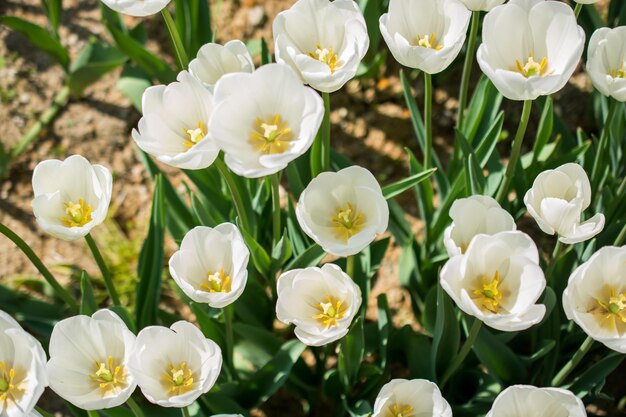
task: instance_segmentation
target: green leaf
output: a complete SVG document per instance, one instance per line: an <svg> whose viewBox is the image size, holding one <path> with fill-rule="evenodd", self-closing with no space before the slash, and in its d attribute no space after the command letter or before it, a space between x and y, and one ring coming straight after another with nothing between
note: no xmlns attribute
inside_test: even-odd
<svg viewBox="0 0 626 417"><path fill-rule="evenodd" d="M263 37L261 40L261 65L266 65L272 62L272 56L268 46L267 43Z"/></svg>
<svg viewBox="0 0 626 417"><path fill-rule="evenodd" d="M188 304L196 317L196 321L198 324L205 337L212 340L219 345L222 350L224 350L226 346L224 333L220 325L215 318L212 318L207 310L211 309L205 304L201 304L194 302Z"/></svg>
<svg viewBox="0 0 626 417"><path fill-rule="evenodd" d="M270 257L265 249L244 229L240 223L239 228L244 238L245 242L248 247L254 265L257 271L264 277L269 277L272 265Z"/></svg>
<svg viewBox="0 0 626 417"><path fill-rule="evenodd" d="M551 96L547 96L545 101L538 128L537 133L533 147L533 162L537 161L544 147L548 142L552 134L554 122L553 100Z"/></svg>
<svg viewBox="0 0 626 417"><path fill-rule="evenodd" d="M60 23L62 11L62 0L42 0L42 5L46 13L51 29L52 33L58 38L58 28Z"/></svg>
<svg viewBox="0 0 626 417"><path fill-rule="evenodd" d="M490 126L499 111L502 100L502 96L488 78L484 75L482 75L475 89L469 104L465 123L463 133L470 144L474 144L476 135L482 130L481 127Z"/></svg>
<svg viewBox="0 0 626 417"><path fill-rule="evenodd" d="M271 268L274 273L279 270L292 255L292 246L290 242L288 236L286 228L283 235L277 244L274 248L272 252L272 268Z"/></svg>
<svg viewBox="0 0 626 417"><path fill-rule="evenodd" d="M573 384L568 389L581 398L585 396L595 389L602 386L609 375L615 371L626 358L623 354L613 352L603 358L593 365L577 378Z"/></svg>
<svg viewBox="0 0 626 417"><path fill-rule="evenodd" d="M21 33L29 39L32 44L48 54L67 71L70 63L70 58L68 53L58 40L57 40L43 28L35 24L14 16L0 16L0 24L3 24L12 29Z"/></svg>
<svg viewBox="0 0 626 417"><path fill-rule="evenodd" d="M346 393L351 392L352 385L356 382L356 378L364 356L364 344L363 321L361 318L357 318L348 334L341 339L340 344L340 349L338 359L338 368L340 377Z"/></svg>
<svg viewBox="0 0 626 417"><path fill-rule="evenodd" d="M315 244L311 246L300 255L291 261L285 268L285 270L289 270L309 267L312 266L316 266L322 259L325 255L324 251L319 245Z"/></svg>
<svg viewBox="0 0 626 417"><path fill-rule="evenodd" d="M443 371L447 368L453 357L457 354L460 342L460 330L458 321L456 317L452 303L448 296L444 292L439 284L437 287L437 312L431 355L431 371L433 375L437 375L437 370Z"/></svg>
<svg viewBox="0 0 626 417"><path fill-rule="evenodd" d="M526 379L527 375L526 367L517 355L505 344L496 337L490 333L490 331L483 326L473 345L473 351L482 363L498 377L506 382L512 383L516 381L522 381Z"/></svg>
<svg viewBox="0 0 626 417"><path fill-rule="evenodd" d="M138 264L138 274L140 281L137 287L136 305L137 324L140 329L156 323L161 290L164 259L164 233L166 216L165 215L165 192L162 178L160 174L156 176L149 231L140 254Z"/></svg>
<svg viewBox="0 0 626 417"><path fill-rule="evenodd" d="M91 40L80 52L76 59L70 67L69 85L72 95L76 97L80 96L87 87L95 82L107 73L125 63L127 59L125 55L117 49L101 42Z"/></svg>
<svg viewBox="0 0 626 417"><path fill-rule="evenodd" d="M415 186L421 182L431 177L436 170L436 168L432 168L427 170L411 176L402 180L396 182L392 184L387 185L382 188L383 195L387 200L394 197Z"/></svg>
<svg viewBox="0 0 626 417"><path fill-rule="evenodd" d="M86 315L90 316L98 310L98 305L95 299L94 293L90 278L88 274L84 271L82 271L81 276L81 281L80 285L81 289L81 300L79 312L82 315Z"/></svg>
<svg viewBox="0 0 626 417"><path fill-rule="evenodd" d="M131 102L137 111L142 112L142 98L145 90L152 85L152 83L148 75L147 75L133 64L127 63L124 67L116 86Z"/></svg>
<svg viewBox="0 0 626 417"><path fill-rule="evenodd" d="M246 410L239 405L235 400L224 394L214 389L210 392L201 396L200 401L209 409L212 414L211 415L219 413L219 414L236 413L245 416L249 415Z"/></svg>
<svg viewBox="0 0 626 417"><path fill-rule="evenodd" d="M390 313L386 294L383 293L378 296L377 301L378 320L377 321L379 340L380 365L382 369L387 369L388 357L388 348L390 329L392 326L392 318Z"/></svg>

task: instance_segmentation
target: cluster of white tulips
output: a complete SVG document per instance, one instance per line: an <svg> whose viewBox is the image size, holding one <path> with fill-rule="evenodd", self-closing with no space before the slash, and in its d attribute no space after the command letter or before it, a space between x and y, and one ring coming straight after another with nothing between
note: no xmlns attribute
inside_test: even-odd
<svg viewBox="0 0 626 417"><path fill-rule="evenodd" d="M309 153L319 169L296 199L295 216L302 232L339 262L280 271L272 282L277 320L292 328L301 343L316 348L344 339L357 320L364 320L368 295L355 277L354 258L388 231L391 210L382 187L371 172L357 165L330 172L328 138L329 93L336 92L355 76L369 46L368 29L362 12L353 0L298 0L292 8L279 14L273 23L276 62L256 68L243 41L205 44L172 84L148 87L143 94L141 119L131 135L138 147L167 166L198 171L216 164L237 204L237 189L229 181L233 174L250 179L272 177L277 205L280 174L294 161ZM510 160L495 199L487 195L474 195L454 201L448 213L452 223L444 232L443 246L449 258L439 273L440 286L462 312L474 318L463 348L451 370L464 360L483 325L504 332L520 332L545 321L547 308L539 302L552 277L542 266L541 253L532 237L517 228L513 214L504 209L533 100L561 91L575 71L583 54L585 35L572 8L564 2L546 0L390 0L388 12L379 17L380 32L394 58L402 65L423 71L429 91L430 76L446 70L465 46L468 28L476 33L480 11L487 11L476 56L481 69L505 98L526 102ZM72 405L85 410L103 410L126 404L141 417L132 396L138 386L149 403L185 409L214 387L222 370L222 349L193 324L183 320L168 326L147 326L135 333L114 309L102 309L90 316L77 315L58 322L51 333L48 361L41 344L6 313L0 311L0 417L39 416L34 407L46 386ZM226 322L230 321L228 308L241 297L248 283L250 259L257 249L249 245L245 207L237 206L238 221L192 228L183 237L178 251L169 258L169 275L189 300L222 311ZM86 238L92 246L91 230L105 221L112 195L112 173L76 154L64 160L43 161L33 171L33 212L41 228L52 236L69 241ZM602 246L570 275L561 303L568 319L577 324L589 337L586 350L594 339L615 351L626 354L626 246ZM576 162L541 172L523 198L526 210L543 232L555 236L559 247L588 241L603 232L606 217L600 212L588 217L594 191L586 171ZM512 385L499 393L487 417L587 416L583 402L567 389ZM381 388L373 406L373 417L452 416L452 408L435 383L422 379L393 379ZM626 27L598 29L590 39L585 67L598 91L615 101L626 102ZM147 16L163 10L170 0L102 0L111 9L133 16ZM424 168L432 167L432 131L427 132ZM109 278L104 277L113 302L117 296ZM233 366L232 351L223 353L225 365ZM275 225L274 246L283 231ZM567 372L552 381L559 387Z"/></svg>

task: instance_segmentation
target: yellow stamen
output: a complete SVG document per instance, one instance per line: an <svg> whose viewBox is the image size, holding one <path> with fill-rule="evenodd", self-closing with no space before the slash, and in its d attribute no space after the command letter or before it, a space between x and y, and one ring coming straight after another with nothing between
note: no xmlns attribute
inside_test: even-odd
<svg viewBox="0 0 626 417"><path fill-rule="evenodd" d="M285 152L288 148L290 144L295 138L291 130L278 113L272 119L265 122L261 119L257 118L252 131L249 142L252 146L264 154L280 154Z"/></svg>
<svg viewBox="0 0 626 417"><path fill-rule="evenodd" d="M100 389L102 398L117 394L128 386L127 379L127 373L123 365L119 364L121 362L116 360L111 355L106 362L95 361L95 370L94 374L89 375L90 379L96 383Z"/></svg>
<svg viewBox="0 0 626 417"><path fill-rule="evenodd" d="M597 300L598 304L601 308L600 315L601 324L605 326L611 328L615 327L615 322L619 320L623 323L626 323L626 293L617 294L614 288L609 288L610 296L607 302L601 300Z"/></svg>
<svg viewBox="0 0 626 417"><path fill-rule="evenodd" d="M437 41L435 33L434 32L430 35L426 35L422 37L418 36L414 43L415 46L418 46L430 49L433 49L437 51L442 50L443 46L437 43Z"/></svg>
<svg viewBox="0 0 626 417"><path fill-rule="evenodd" d="M202 283L199 287L203 290L211 293L222 292L226 293L231 291L231 277L225 273L224 268L221 268L219 272L211 273L210 271L207 273L208 277L207 282Z"/></svg>
<svg viewBox="0 0 626 417"><path fill-rule="evenodd" d="M546 56L539 62L534 61L533 55L531 52L527 61L523 66L519 60L516 60L516 70L527 78L534 76L542 76L547 75L547 66L548 62Z"/></svg>
<svg viewBox="0 0 626 417"><path fill-rule="evenodd" d="M166 373L163 374L163 379L162 384L169 393L170 397L175 396L182 395L190 391L194 388L194 380L193 371L187 367L186 362L182 362L178 367L174 367L171 363L168 367Z"/></svg>
<svg viewBox="0 0 626 417"><path fill-rule="evenodd" d="M311 317L317 320L324 325L326 329L338 325L337 320L341 319L345 315L347 308L343 305L343 301L332 297L327 295L326 300L328 302L320 302L314 306L321 312Z"/></svg>
<svg viewBox="0 0 626 417"><path fill-rule="evenodd" d="M608 75L609 75L614 78L626 78L626 72L625 63L626 62L622 61L620 67L616 69L608 71Z"/></svg>
<svg viewBox="0 0 626 417"><path fill-rule="evenodd" d="M340 239L347 242L349 238L361 231L365 224L365 216L356 210L351 203L347 203L346 207L336 209L336 213L331 219L331 226L336 236Z"/></svg>
<svg viewBox="0 0 626 417"><path fill-rule="evenodd" d="M409 405L402 405L394 404L393 406L389 407L386 417L410 417L414 416L413 407Z"/></svg>
<svg viewBox="0 0 626 417"><path fill-rule="evenodd" d="M500 291L498 287L500 283L499 271L496 271L492 281L488 283L485 276L482 277L482 288L474 290L473 295L478 296L473 298L478 307L482 308L493 313L498 313L501 307L500 302L503 296L502 292Z"/></svg>
<svg viewBox="0 0 626 417"><path fill-rule="evenodd" d="M90 205L85 203L84 199L80 198L77 203L70 201L64 203L65 207L65 212L67 215L60 218L66 227L81 227L93 220L92 219L92 209Z"/></svg>
<svg viewBox="0 0 626 417"><path fill-rule="evenodd" d="M331 73L334 73L337 68L342 65L338 59L338 55L334 53L333 48L323 48L317 43L315 52L308 53L309 56L321 62L326 64L330 69Z"/></svg>
<svg viewBox="0 0 626 417"><path fill-rule="evenodd" d="M188 148L192 147L201 141L208 133L207 127L201 122L203 121L198 121L197 128L193 129L183 129L188 138L188 139L184 141L184 146Z"/></svg>

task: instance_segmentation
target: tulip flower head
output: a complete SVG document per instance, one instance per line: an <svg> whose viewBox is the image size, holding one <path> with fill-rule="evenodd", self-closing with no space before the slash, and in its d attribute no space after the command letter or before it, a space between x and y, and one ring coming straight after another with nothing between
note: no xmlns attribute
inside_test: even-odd
<svg viewBox="0 0 626 417"><path fill-rule="evenodd" d="M537 247L529 236L519 231L499 232L494 235L476 235L464 255L453 256L444 266L440 274L442 287L465 313L474 316L492 328L503 331L517 331L524 330L541 321L545 315L546 309L544 305L535 304L547 285L543 272L539 266L539 256Z"/></svg>
<svg viewBox="0 0 626 417"><path fill-rule="evenodd" d="M20 417L32 413L36 404L48 383L45 370L46 355L40 343L33 337L22 329L18 323L5 312L0 310L0 416L7 417Z"/></svg>
<svg viewBox="0 0 626 417"><path fill-rule="evenodd" d="M592 80L593 84L603 95L612 97L621 102L626 102L626 26L621 26L613 29L607 28L601 28L595 31L591 37L588 50L587 70Z"/></svg>
<svg viewBox="0 0 626 417"><path fill-rule="evenodd" d="M602 247L586 262L578 267L569 278L568 285L563 294L563 307L568 319L573 320L592 338L612 349L621 353L626 353L626 246L620 247L609 247Z"/></svg>
<svg viewBox="0 0 626 417"><path fill-rule="evenodd" d="M190 62L189 67L190 73L197 78L206 86L212 90L219 79L224 75L228 73L241 72L251 73L255 70L251 55L244 43L238 40L232 40L223 45L212 43L208 43L202 46L198 52L197 57Z"/></svg>
<svg viewBox="0 0 626 417"><path fill-rule="evenodd" d="M501 392L494 401L492 408L489 412L486 417L552 417L556 416L563 417L586 417L587 415L584 405L581 400L571 392L567 390L556 388L539 388L527 385L513 385Z"/></svg>
<svg viewBox="0 0 626 417"><path fill-rule="evenodd" d="M219 376L222 364L222 356L219 346L211 340L206 338L198 328L186 321L180 321L175 323L169 328L158 326L145 327L138 335L134 350L131 355L130 371L135 376L143 394L149 401L162 407L185 407L191 404L199 397L210 390Z"/></svg>
<svg viewBox="0 0 626 417"><path fill-rule="evenodd" d="M79 155L73 155L63 161L57 160L49 160L41 162L35 167L32 179L32 184L35 197L31 204L38 223L44 231L60 239L71 241L84 237L90 232L92 228L102 223L106 217L112 194L112 175L108 169L100 165L92 165L83 157Z"/></svg>
<svg viewBox="0 0 626 417"><path fill-rule="evenodd" d="M132 16L141 17L155 14L159 12L169 4L171 0L102 0L102 2L114 11Z"/></svg>
<svg viewBox="0 0 626 417"><path fill-rule="evenodd" d="M370 171L358 166L352 166L335 173L331 172L322 173L312 180L300 196L296 209L298 221L304 232L323 248L327 252L337 256L349 256L358 253L370 244L378 235L386 231L389 218L389 208L380 186Z"/></svg>
<svg viewBox="0 0 626 417"><path fill-rule="evenodd" d="M460 0L469 10L476 11L489 11L495 7L502 4L507 0Z"/></svg>
<svg viewBox="0 0 626 417"><path fill-rule="evenodd" d="M199 226L188 232L184 237L181 243L180 250L173 254L169 262L170 273L176 282L186 294L194 301L201 303L206 303L215 308L222 308L237 300L244 290L247 280L247 266L250 254L241 234L235 225L228 223L223 223L214 228Z"/></svg>
<svg viewBox="0 0 626 417"><path fill-rule="evenodd" d="M344 84L355 76L359 66L369 47L369 40L365 20L357 4L352 0L298 0L291 8L278 14L273 23L273 30L277 62L289 65L297 72L305 83L317 90L329 93L339 90Z"/></svg>
<svg viewBox="0 0 626 417"><path fill-rule="evenodd" d="M276 310L278 320L286 324L294 324L296 337L309 346L321 346L340 339L348 333L349 327L361 304L361 291L351 278L336 265L328 263L321 268L313 267L288 271L280 276L277 283L277 290L278 296Z"/></svg>
<svg viewBox="0 0 626 417"><path fill-rule="evenodd" d="M71 317L56 324L51 335L50 346L50 359L47 365L47 371L51 389L62 398L80 408L87 410L97 410L115 407L125 403L136 388L136 384L132 375L129 371L129 358L135 342L135 336L112 310L103 309L96 312L90 317L82 315Z"/></svg>
<svg viewBox="0 0 626 417"><path fill-rule="evenodd" d="M436 74L447 68L458 55L464 43L471 16L465 5L458 0L391 0L389 7L389 12L381 16L379 23L381 33L394 57L401 64L411 68L417 68L429 74Z"/></svg>
<svg viewBox="0 0 626 417"><path fill-rule="evenodd" d="M496 200L488 196L476 195L466 198L458 199L453 202L449 213L454 222L444 231L444 242L449 256L453 256L461 254L465 252L474 236L481 234L492 235L499 232L516 230L516 225L513 218L506 210L502 209Z"/></svg>
<svg viewBox="0 0 626 417"><path fill-rule="evenodd" d="M165 85L152 86L145 90L142 99L142 106L143 116L139 122L138 130L133 130L132 137L140 148L160 161L171 166L184 169L202 169L211 165L219 153L219 149L213 139L209 137L208 125L213 109L213 95L200 81L186 71L181 71L177 77L178 81Z"/></svg>
<svg viewBox="0 0 626 417"><path fill-rule="evenodd" d="M429 381L420 379L409 380L401 379L394 379L383 386L375 401L374 410L372 417L404 417L421 416L444 417L452 417L452 411L450 405L443 397L437 385Z"/></svg>
<svg viewBox="0 0 626 417"><path fill-rule="evenodd" d="M576 68L583 51L585 38L584 30L577 24L576 16L570 6L561 2L545 0L510 0L509 2L493 9L486 15L483 25L483 41L477 52L477 59L481 69L505 97L511 100L533 100L540 96L553 94L563 88Z"/></svg>
<svg viewBox="0 0 626 417"><path fill-rule="evenodd" d="M590 239L602 231L605 221L604 214L597 214L581 224L582 212L591 204L591 189L589 180L585 171L579 164L569 163L552 170L547 170L539 174L535 180L532 187L524 196L524 202L529 212L544 232L551 235L558 234L560 241L567 244L573 244Z"/></svg>
<svg viewBox="0 0 626 417"><path fill-rule="evenodd" d="M270 64L263 66L252 74L240 73L227 74L220 79L215 88L215 101L216 105L209 128L213 136L225 154L225 161L229 168L238 175L250 178L257 178L273 174L285 168L287 164L306 152L310 148L321 124L324 112L323 101L313 89L304 86L299 78L288 66L279 64Z"/></svg>

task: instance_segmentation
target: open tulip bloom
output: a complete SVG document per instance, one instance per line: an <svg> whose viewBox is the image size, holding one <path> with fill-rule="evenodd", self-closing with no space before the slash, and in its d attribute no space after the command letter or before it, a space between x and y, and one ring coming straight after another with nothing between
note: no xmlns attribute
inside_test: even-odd
<svg viewBox="0 0 626 417"><path fill-rule="evenodd" d="M458 0L390 0L389 12L381 16L379 24L381 33L395 59L401 64L408 67L419 69L429 74L436 74L447 68L458 55L464 44L471 16L470 12L462 2Z"/></svg>
<svg viewBox="0 0 626 417"><path fill-rule="evenodd" d="M112 194L112 175L108 169L100 165L92 165L83 157L79 155L73 155L63 161L57 160L47 160L39 163L35 168L32 179L32 184L34 195L32 206L37 221L43 230L55 237L69 241L76 240L85 236L90 232L92 228L102 223L106 217Z"/></svg>
<svg viewBox="0 0 626 417"><path fill-rule="evenodd" d="M495 400L491 410L486 417L553 417L557 416L562 417L586 417L587 415L584 405L581 400L571 392L563 389L555 388L539 388L527 385L514 385L501 392Z"/></svg>
<svg viewBox="0 0 626 417"><path fill-rule="evenodd" d="M31 414L36 404L48 383L45 371L46 355L40 343L32 336L23 330L15 320L5 312L0 310L0 417L20 417Z"/></svg>
<svg viewBox="0 0 626 417"><path fill-rule="evenodd" d="M189 67L189 72L212 90L219 79L224 75L228 73L241 72L252 73L254 70L254 64L251 56L245 44L239 40L232 40L223 45L212 43L208 43L202 46L198 52L197 57L190 62Z"/></svg>
<svg viewBox="0 0 626 417"><path fill-rule="evenodd" d="M558 234L560 241L566 244L573 244L590 239L602 231L605 221L604 215L599 213L587 220L581 223L582 212L591 204L591 186L586 173L580 165L573 163L569 163L552 170L547 170L539 174L535 180L532 187L524 196L524 202L529 212L543 231L551 235Z"/></svg>
<svg viewBox="0 0 626 417"><path fill-rule="evenodd" d="M169 328L158 326L146 327L138 333L134 351L131 356L130 369L143 393L148 400L162 407L187 407L203 394L209 391L215 383L219 375L222 365L222 357L220 348L217 344L203 335L201 331L192 324L185 321L180 321L175 323Z"/></svg>
<svg viewBox="0 0 626 417"><path fill-rule="evenodd" d="M491 328L507 332L524 330L540 322L547 311L544 305L536 303L546 286L546 282L543 272L539 266L539 256L537 247L529 236L518 231L496 233L495 235L477 235L470 244L465 254L452 257L444 266L440 275L442 287L462 311L475 317Z"/></svg>
<svg viewBox="0 0 626 417"><path fill-rule="evenodd" d="M167 85L152 86L146 89L142 97L142 108L143 116L139 122L138 130L133 130L132 136L138 146L143 150L165 164L178 168L195 170L205 168L211 165L220 152L214 140L209 136L208 125L213 109L213 95L200 81L186 71L181 71L178 76L177 81Z"/></svg>
<svg viewBox="0 0 626 417"><path fill-rule="evenodd" d="M510 0L509 2L493 9L486 15L483 25L482 43L477 52L477 59L481 69L495 85L502 95L511 100L533 100L540 96L551 95L564 87L576 68L583 52L585 40L585 34L582 28L578 26L573 10L565 3L547 0Z"/></svg>
<svg viewBox="0 0 626 417"><path fill-rule="evenodd" d="M171 0L103 0L101 1L114 11L132 16L141 17L155 14L159 12L169 4Z"/></svg>
<svg viewBox="0 0 626 417"><path fill-rule="evenodd" d="M359 66L369 47L369 40L365 20L357 4L352 0L298 0L291 8L278 14L273 23L273 31L275 46L276 61L291 66L301 77L304 82L319 91L329 93L339 90L344 84L355 76Z"/></svg>
<svg viewBox="0 0 626 417"><path fill-rule="evenodd" d="M223 223L214 228L199 226L191 230L184 236L179 251L173 254L169 262L170 273L176 282L190 299L199 303L206 303L215 308L222 308L236 301L243 292L247 281L247 268L249 257L249 251L238 228L230 223Z"/></svg>
<svg viewBox="0 0 626 417"><path fill-rule="evenodd" d="M452 411L450 405L443 397L437 385L429 381L421 379L408 380L404 379L394 379L383 386L376 399L373 412L372 417L422 416L435 417L452 417Z"/></svg>
<svg viewBox="0 0 626 417"><path fill-rule="evenodd" d="M336 265L328 263L319 268L313 267L292 270L281 275L277 282L277 289L278 297L276 307L277 318L284 324L295 324L295 335L305 344L311 346L321 346L340 339L348 333L351 322L359 310L361 303L361 291L351 278Z"/></svg>
<svg viewBox="0 0 626 417"><path fill-rule="evenodd" d="M305 86L290 67L279 64L268 64L251 74L242 73L228 74L222 77L215 88L215 109L210 123L209 130L225 154L225 162L232 171L241 176L255 178L271 175L283 169L293 160L305 153L311 146L320 127L324 112L323 101L314 90Z"/></svg>
<svg viewBox="0 0 626 417"><path fill-rule="evenodd" d="M612 97L621 102L626 102L626 26L621 26L612 29L608 28L601 28L595 31L591 37L588 50L588 57L586 67L595 88L599 90L603 95Z"/></svg>
<svg viewBox="0 0 626 417"><path fill-rule="evenodd" d="M620 247L610 247L602 247L586 262L578 267L569 278L568 285L563 294L563 307L568 319L575 321L590 337L612 349L621 353L626 353L626 246Z"/></svg>
<svg viewBox="0 0 626 417"><path fill-rule="evenodd" d="M476 195L470 197L455 200L450 209L449 214L454 222L444 231L444 241L449 257L465 253L473 237L479 234L483 234L492 235L499 232L516 230L516 225L513 218L506 210L502 209L496 200L488 196Z"/></svg>
<svg viewBox="0 0 626 417"><path fill-rule="evenodd" d="M322 173L312 180L301 195L296 208L297 219L304 232L323 248L328 253L338 256L350 256L358 253L374 241L377 235L386 232L389 219L389 208L380 186L370 171L358 166L352 166L335 173L331 172Z"/></svg>
<svg viewBox="0 0 626 417"><path fill-rule="evenodd" d="M81 315L62 320L54 326L50 341L50 359L47 365L47 372L51 389L64 399L78 407L87 410L97 410L115 407L125 403L136 388L134 378L129 371L129 358L135 342L135 336L118 316L110 310L104 309L94 313L92 317Z"/></svg>

